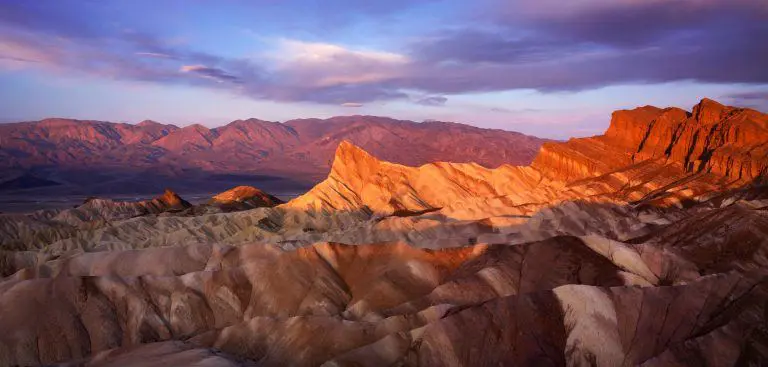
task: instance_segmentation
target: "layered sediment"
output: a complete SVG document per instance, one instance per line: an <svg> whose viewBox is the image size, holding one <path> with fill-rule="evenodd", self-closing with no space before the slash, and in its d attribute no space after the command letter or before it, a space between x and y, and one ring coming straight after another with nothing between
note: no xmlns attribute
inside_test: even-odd
<svg viewBox="0 0 768 367"><path fill-rule="evenodd" d="M150 362L166 365L353 366L573 365L632 366L759 365L768 361L768 188L764 184L768 119L755 111L726 107L705 99L691 111L647 107L614 113L609 130L602 136L545 144L532 166L504 166L492 169L469 163L430 163L416 168L384 161L348 142L338 145L329 177L299 198L274 206L268 194L254 188L237 188L214 197L215 204L228 205L254 200L259 206L229 211L187 206L179 196L169 193L156 200L137 204L91 201L76 209L0 217L0 330L12 331L0 334L0 365L36 365L67 362L76 365L111 366Z"/></svg>

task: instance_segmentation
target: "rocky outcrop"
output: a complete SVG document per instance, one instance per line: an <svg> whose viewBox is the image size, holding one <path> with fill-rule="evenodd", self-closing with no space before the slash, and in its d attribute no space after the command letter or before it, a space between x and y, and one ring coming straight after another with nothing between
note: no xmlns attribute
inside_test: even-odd
<svg viewBox="0 0 768 367"><path fill-rule="evenodd" d="M252 186L239 186L216 195L212 197L208 204L219 207L226 211L241 210L245 210L262 207L273 207L284 202L276 197L266 193Z"/></svg>
<svg viewBox="0 0 768 367"><path fill-rule="evenodd" d="M131 248L131 242L139 240L147 246L188 241L220 241L236 243L273 240L299 244L343 239L346 243L363 243L379 241L401 241L427 247L440 247L447 243L468 244L480 235L487 237L491 227L470 222L484 220L516 226L542 209L569 201L601 202L620 206L629 203L682 207L706 199L725 189L742 185L743 180L727 183L715 172L686 172L682 164L662 157L642 160L625 147L637 144L643 139L620 138L637 134L653 115L686 116L682 111L641 108L639 114L628 111L615 113L613 124L605 136L545 145L532 166L502 166L493 170L474 164L448 163L432 163L417 167L409 167L380 160L349 142L342 142L337 149L331 171L327 179L302 196L273 210L260 211L241 216L193 218L188 224L183 218L163 218L145 223L141 220L113 224L108 228L96 228L92 234L74 236L59 225L26 218L20 222L34 231L20 230L16 221L7 223L8 238L15 238L14 247L41 239L55 252L103 247L109 248ZM585 232L526 230L517 242L541 239L536 234L572 233L582 235L592 231L603 233L598 222ZM415 236L407 236L408 228L435 228ZM381 220L374 226L368 225L368 220ZM51 231L50 235L40 236L33 234ZM64 223L78 223L75 219Z"/></svg>
<svg viewBox="0 0 768 367"><path fill-rule="evenodd" d="M556 236L512 246L500 238L494 243L439 250L421 250L403 243L342 245L337 243L320 243L290 251L271 245L189 245L137 250L85 253L33 261L0 282L0 328L16 331L0 335L0 357L3 365L32 365L72 360L115 365L163 351L169 360L197 361L216 355L222 363L256 363L260 365L393 365L465 365L511 363L524 365L593 363L604 365L728 364L765 359L760 331L767 326L765 319L768 275L765 271L768 227L765 216L768 200L764 190L733 193L675 215L646 220L657 228L620 241L597 236ZM584 204L550 215L565 224L583 217L573 215L589 206ZM594 223L627 216L617 210ZM540 220L538 231L559 227ZM695 236L706 227L713 235ZM722 230L730 230L728 237L714 234Z"/></svg>
<svg viewBox="0 0 768 367"><path fill-rule="evenodd" d="M135 249L105 251L108 246L47 256L43 253L25 259L16 251L13 275L0 280L0 328L15 331L0 335L2 365L32 365L72 360L99 365L119 365L151 356L189 364L204 360L225 365L253 364L268 365L373 365L398 363L406 365L465 365L511 363L526 365L595 363L602 365L670 364L731 363L764 359L761 331L765 326L765 300L767 288L768 223L765 216L768 200L764 187L724 194L687 209L634 208L574 202L546 209L516 223L505 217L458 224L430 213L387 217L356 227L381 226L381 233L400 233L415 246L426 242L434 231L457 225L455 237L442 237L441 247L462 245L457 235L473 236L478 244L453 249L420 250L407 243L365 244L350 236L349 245L322 242L294 250L284 245L250 244L235 246L210 244L260 228L262 236L280 230L255 222L273 208L198 217L140 217L120 222L97 236L82 238L91 244L118 230ZM141 234L154 240L168 233L207 233L218 237L183 237L149 246L139 235L138 223L157 232ZM325 234L341 239L356 228L326 230ZM265 243L280 243L275 236Z"/></svg>
<svg viewBox="0 0 768 367"><path fill-rule="evenodd" d="M531 166L549 178L569 182L605 175L610 173L620 168L627 167L632 164L631 156L615 145L599 138L575 138L563 143L548 142L543 145Z"/></svg>
<svg viewBox="0 0 768 367"><path fill-rule="evenodd" d="M316 186L306 194L291 201L287 206L293 210L336 211L352 211L362 209L372 210L376 215L390 215L394 213L404 215L447 207L459 200L482 197L495 197L513 194L523 202L535 202L539 199L527 194L537 186L556 187L557 183L544 182L544 178L535 170L527 167L503 166L496 169L489 169L476 164L448 163L432 163L417 167L409 167L379 160L355 145L345 141L341 143L337 149L331 171L327 179Z"/></svg>
<svg viewBox="0 0 768 367"><path fill-rule="evenodd" d="M327 179L288 205L299 210L357 210L364 207L378 214L444 209L442 213L459 218L474 217L466 211L488 212L487 206L494 201L506 208L576 199L601 199L675 205L730 187L736 187L763 177L768 166L768 117L752 110L725 107L710 100L703 100L691 114L676 108L662 109L647 107L614 113L610 127L603 136L575 139L562 143L545 143L531 166L501 166L495 169L488 169L474 164L432 163L417 167L408 167L381 161L348 142L342 142L337 149L331 171ZM486 205L484 209L474 208L478 205Z"/></svg>
<svg viewBox="0 0 768 367"><path fill-rule="evenodd" d="M661 109L649 106L614 112L610 126L603 136L571 140L565 144L549 143L544 146L532 166L548 171L550 175L572 179L578 179L604 174L631 164L651 160L661 161L671 166L677 166L685 173L710 172L729 181L747 182L764 176L768 168L768 116L754 110L724 106L710 99L704 99L689 112L676 108Z"/></svg>
<svg viewBox="0 0 768 367"><path fill-rule="evenodd" d="M683 120L683 113L668 111L649 123L644 135L648 138L637 145L636 158L664 157L681 163L687 172L709 171L733 180L753 180L765 174L768 167L768 116L753 110L728 107L704 98Z"/></svg>
<svg viewBox="0 0 768 367"><path fill-rule="evenodd" d="M118 222L132 218L165 213L177 213L192 208L192 205L170 189L166 189L162 195L150 200L133 202L94 198L90 198L80 205L74 208L61 210L44 210L26 214L18 214L0 215L0 249L39 249L50 243L74 236L81 231L95 231Z"/></svg>
<svg viewBox="0 0 768 367"><path fill-rule="evenodd" d="M93 200L71 211L41 211L22 218L0 215L0 330L11 330L0 334L0 365L34 365L66 362L74 365L113 366L145 362L192 365L382 366L557 365L637 366L760 365L768 361L768 188L755 176L731 177L696 152L755 158L762 143L740 137L744 121L760 122L761 116L704 101L692 112L648 107L615 113L611 127L603 136L545 145L533 166L502 166L492 170L472 163L433 163L412 167L383 161L347 141L338 145L329 177L305 194L285 204L242 211L195 211L173 192L140 204ZM239 187L216 196L217 203L236 203L252 198L271 199L256 188ZM694 123L731 131L719 138L696 135ZM688 164L677 143L691 151Z"/></svg>
<svg viewBox="0 0 768 367"><path fill-rule="evenodd" d="M167 212L181 211L192 207L192 204L183 199L176 193L170 189L166 189L162 195L150 200L132 202L93 198L87 200L81 205L72 210L64 210L52 219L71 223L86 222L101 219L108 221L124 219L151 214L156 214ZM68 220L68 218L78 218L75 220Z"/></svg>

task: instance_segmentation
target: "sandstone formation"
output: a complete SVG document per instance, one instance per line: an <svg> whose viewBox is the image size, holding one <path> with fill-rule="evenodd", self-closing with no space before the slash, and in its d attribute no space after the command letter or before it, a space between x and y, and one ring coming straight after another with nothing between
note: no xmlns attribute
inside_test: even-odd
<svg viewBox="0 0 768 367"><path fill-rule="evenodd" d="M650 160L678 166L687 173L710 172L731 181L748 181L764 175L767 169L768 154L766 138L768 131L768 116L753 110L724 106L710 99L704 99L689 112L676 108L661 109L649 106L627 111L618 111L613 114L610 127L603 136L585 139L573 139L564 145L547 144L534 162L534 167L558 169L554 174L562 176L563 170L568 178L581 178L599 175L626 165ZM560 151L577 150L580 154L563 160ZM615 156L615 161L606 161L605 157Z"/></svg>
<svg viewBox="0 0 768 367"><path fill-rule="evenodd" d="M302 210L311 209L353 210L363 207L388 215L398 211L417 211L441 209L442 213L463 219L487 215L489 206L520 215L518 206L549 203L570 199L609 200L613 202L651 201L668 205L681 205L684 201L729 188L742 186L764 176L768 162L768 117L753 110L726 107L706 99L695 107L692 115L678 109L661 110L653 107L615 112L606 135L587 138L572 139L564 143L545 143L531 166L516 166L504 165L496 169L489 169L475 164L433 163L414 168L380 161L354 145L344 141L339 147L329 177L304 195L288 205Z"/></svg>
<svg viewBox="0 0 768 367"><path fill-rule="evenodd" d="M261 207L273 207L284 202L283 201L252 186L239 186L234 188L213 196L208 204L219 207L227 211L251 209Z"/></svg>
<svg viewBox="0 0 768 367"><path fill-rule="evenodd" d="M545 144L532 165L489 168L469 163L433 163L412 167L384 161L347 141L338 145L329 176L305 194L284 204L231 212L188 209L148 212L130 217L122 206L97 206L109 224L99 224L92 215L46 211L19 217L0 216L0 330L11 330L0 334L0 365L36 365L56 363L97 366L139 365L370 366L568 365L637 366L764 365L768 361L768 188L764 183L768 119L755 111L725 107L705 99L690 112L649 107L615 113L606 135ZM214 200L231 203L253 195L266 201L258 189L236 188Z"/></svg>
<svg viewBox="0 0 768 367"><path fill-rule="evenodd" d="M170 189L166 189L163 195L150 200L134 202L124 202L95 198L88 199L82 204L72 209L62 210L45 210L26 215L10 215L0 216L0 224L3 248L23 248L30 244L43 246L48 241L73 235L82 230L91 230L110 225L115 222L138 217L183 211L193 206Z"/></svg>

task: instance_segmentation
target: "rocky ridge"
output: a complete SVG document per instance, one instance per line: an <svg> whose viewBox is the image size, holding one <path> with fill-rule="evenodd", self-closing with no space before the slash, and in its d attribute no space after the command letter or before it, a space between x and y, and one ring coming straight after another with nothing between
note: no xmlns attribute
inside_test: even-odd
<svg viewBox="0 0 768 367"><path fill-rule="evenodd" d="M279 179L306 189L326 176L336 147L342 140L349 140L391 161L415 165L437 161L475 162L492 168L503 163L529 164L544 140L514 132L478 128L462 124L429 122L422 123L371 116L348 116L326 119L293 120L282 123L254 119L238 120L214 129L197 124L181 127L149 121L133 124L51 118L39 121L0 124L0 188L14 189L13 181L28 175L41 182L41 189L47 181L60 185L59 190L82 191L91 188L125 194L173 180L199 187L197 192L205 191L210 177L251 176L251 181L261 184ZM248 180L231 180L241 185ZM110 182L109 187L102 187L105 182Z"/></svg>
<svg viewBox="0 0 768 367"><path fill-rule="evenodd" d="M338 145L330 176L303 196L281 205L227 213L160 213L122 219L88 230L60 231L40 213L30 218L29 237L0 242L0 310L0 329L15 331L0 335L0 365L33 365L67 361L79 365L117 365L142 363L152 356L170 364L253 365L416 365L569 365L632 366L758 365L768 362L768 193L763 181L764 156L760 155L768 136L755 140L740 133L751 125L758 134L768 121L755 111L722 107L705 99L689 114L646 107L615 113L606 135L545 145L531 166L502 166L493 170L475 164L433 163L413 168L380 160L349 142ZM721 167L716 156L734 163ZM711 137L695 131L716 131Z"/></svg>
<svg viewBox="0 0 768 367"><path fill-rule="evenodd" d="M216 195L212 197L208 204L216 206L228 211L239 210L244 210L262 207L272 207L284 203L280 199L252 186L239 186Z"/></svg>
<svg viewBox="0 0 768 367"><path fill-rule="evenodd" d="M706 99L693 108L692 115L680 109L662 109L647 107L614 113L610 126L605 135L588 138L572 139L564 143L546 143L530 167L504 165L493 170L475 164L433 163L414 168L380 161L349 142L342 142L338 149L329 177L303 196L291 202L288 206L305 210L352 210L363 207L385 215L404 210L412 212L440 209L442 213L459 218L473 217L466 210L489 210L470 207L480 198L486 207L493 200L510 209L537 203L550 203L572 199L623 202L650 201L664 205L677 205L710 193L741 186L764 177L768 163L768 116L752 110L727 107Z"/></svg>

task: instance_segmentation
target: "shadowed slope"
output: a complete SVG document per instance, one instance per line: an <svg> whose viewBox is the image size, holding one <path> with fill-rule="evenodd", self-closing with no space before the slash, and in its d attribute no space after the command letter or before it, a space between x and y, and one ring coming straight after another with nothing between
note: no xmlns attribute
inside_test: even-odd
<svg viewBox="0 0 768 367"><path fill-rule="evenodd" d="M329 177L306 194L286 204L231 213L183 211L153 212L126 219L122 206L100 206L98 214L112 219L101 224L76 209L69 212L40 212L25 217L23 226L5 216L1 230L16 237L0 239L0 310L0 338L0 365L32 365L67 361L95 365L120 365L154 357L170 363L267 366L364 365L368 366L567 365L632 366L760 365L768 360L768 271L768 193L760 175L746 175L763 164L758 143L736 135L752 111L722 108L705 100L691 112L647 108L617 113L607 135L545 146L533 166L490 169L473 164L433 163L414 168L382 161L350 143L339 144ZM711 131L728 130L721 142L694 132L687 138L673 139L669 153L656 153L666 140L665 123L679 132L698 124ZM743 175L738 180L701 158L704 151L731 156ZM676 144L683 144L694 159L678 158ZM72 216L82 214L77 226L55 216ZM245 190L236 189L223 196L236 201ZM637 125L648 137L633 138ZM763 126L759 116L748 122Z"/></svg>

